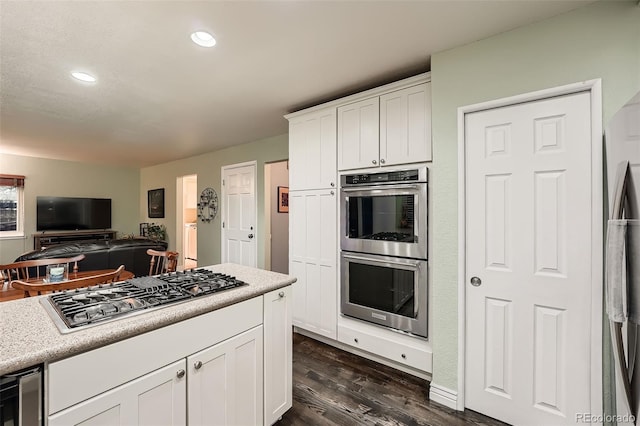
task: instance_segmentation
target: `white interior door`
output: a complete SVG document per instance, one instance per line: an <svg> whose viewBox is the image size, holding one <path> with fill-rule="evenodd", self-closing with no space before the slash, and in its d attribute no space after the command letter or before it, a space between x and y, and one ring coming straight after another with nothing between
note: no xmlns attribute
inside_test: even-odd
<svg viewBox="0 0 640 426"><path fill-rule="evenodd" d="M257 232L256 220L257 216L256 193L256 162L225 166L222 169L223 192L222 197L222 263L229 262L253 267L257 266Z"/></svg>
<svg viewBox="0 0 640 426"><path fill-rule="evenodd" d="M466 172L466 309L465 406L512 424L525 425L575 424L577 413L591 413L591 375L599 373L591 371L592 277L592 162L590 93L584 92L467 114L465 120Z"/></svg>

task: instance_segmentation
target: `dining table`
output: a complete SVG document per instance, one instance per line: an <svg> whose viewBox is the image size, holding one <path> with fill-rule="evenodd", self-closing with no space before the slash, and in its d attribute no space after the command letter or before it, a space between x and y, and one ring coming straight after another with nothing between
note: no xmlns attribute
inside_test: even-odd
<svg viewBox="0 0 640 426"><path fill-rule="evenodd" d="M24 290L24 297L28 297L35 294L32 293L41 294L58 291L60 290L60 284L67 281L112 273L117 269L111 268L112 269L90 270L73 272L69 272L66 280L59 282L49 283L44 276L22 280L30 286L28 288L24 286L17 287L12 284L16 283L12 281L11 286L16 289ZM118 281L124 281L134 278L134 274L124 269L120 274Z"/></svg>

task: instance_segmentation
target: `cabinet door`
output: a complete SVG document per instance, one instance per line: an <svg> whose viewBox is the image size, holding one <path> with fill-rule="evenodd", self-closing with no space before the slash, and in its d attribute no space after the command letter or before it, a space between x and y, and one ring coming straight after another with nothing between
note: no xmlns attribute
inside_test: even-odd
<svg viewBox="0 0 640 426"><path fill-rule="evenodd" d="M330 338L336 339L337 303L337 278L336 259L338 251L337 242L337 200L336 191L330 190L308 191L290 192L290 274L296 276L297 282L293 284L293 323L297 326Z"/></svg>
<svg viewBox="0 0 640 426"><path fill-rule="evenodd" d="M139 378L53 415L49 416L48 422L49 426L68 426L72 425L95 426L138 425L136 426L186 425L186 367L185 360L183 359Z"/></svg>
<svg viewBox="0 0 640 426"><path fill-rule="evenodd" d="M323 110L310 113L301 117L297 117L290 122L289 131L289 156L290 178L290 190L318 189L334 187L336 183L336 108L328 108Z"/></svg>
<svg viewBox="0 0 640 426"><path fill-rule="evenodd" d="M386 94L380 97L380 164L384 166L428 161L432 160L431 137L430 82Z"/></svg>
<svg viewBox="0 0 640 426"><path fill-rule="evenodd" d="M291 298L292 294L291 285L268 293L264 295L264 347L265 361L264 398L265 404L264 425L273 425L292 405L292 315L291 311L292 303Z"/></svg>
<svg viewBox="0 0 640 426"><path fill-rule="evenodd" d="M379 157L379 98L375 97L344 106L338 108L338 170L344 170L378 166Z"/></svg>
<svg viewBox="0 0 640 426"><path fill-rule="evenodd" d="M188 411L189 425L259 425L263 423L263 329L261 325L195 354L187 358L188 372ZM223 326L223 324L214 324L211 326Z"/></svg>

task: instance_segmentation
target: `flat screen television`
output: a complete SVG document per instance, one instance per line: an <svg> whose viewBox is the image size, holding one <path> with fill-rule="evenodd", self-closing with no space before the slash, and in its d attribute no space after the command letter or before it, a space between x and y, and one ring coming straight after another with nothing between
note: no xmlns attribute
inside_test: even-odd
<svg viewBox="0 0 640 426"><path fill-rule="evenodd" d="M91 198L57 197L37 197L37 231L80 230L107 229L111 228L111 199Z"/></svg>

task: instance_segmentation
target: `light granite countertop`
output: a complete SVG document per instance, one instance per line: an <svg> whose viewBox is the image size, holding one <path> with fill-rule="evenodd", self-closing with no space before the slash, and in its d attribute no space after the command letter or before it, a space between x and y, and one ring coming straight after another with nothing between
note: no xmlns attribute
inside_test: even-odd
<svg viewBox="0 0 640 426"><path fill-rule="evenodd" d="M249 285L194 299L178 304L111 321L95 326L62 335L40 303L46 296L33 297L0 303L0 375L9 373L41 363L54 361L106 345L209 312L252 298L291 284L297 281L294 277L278 273L228 263L206 267L208 269L237 277Z"/></svg>

